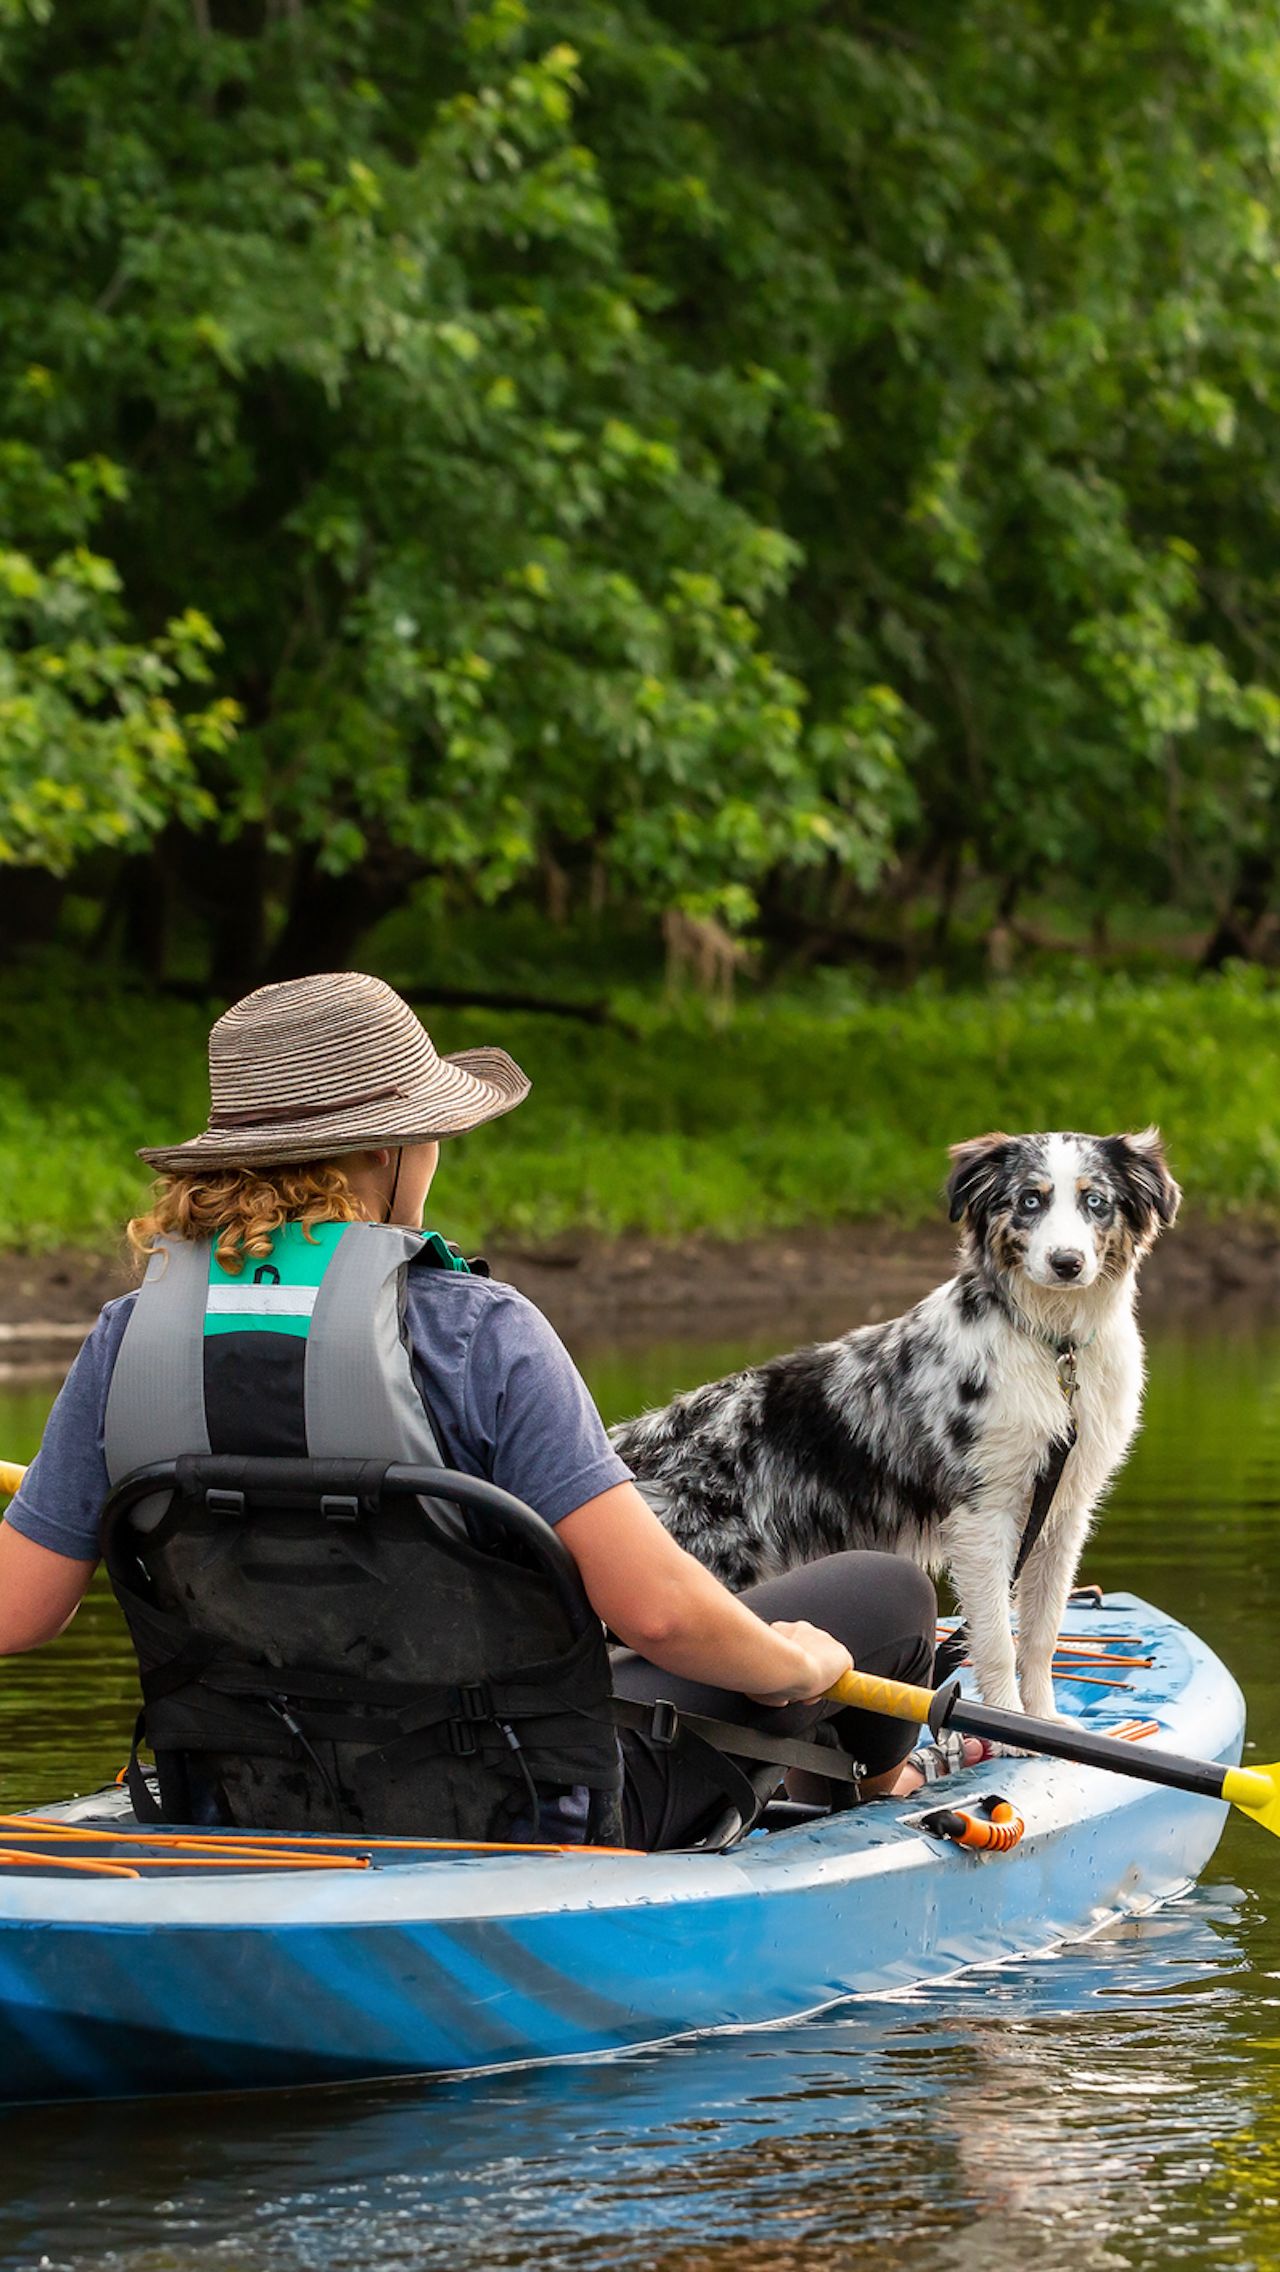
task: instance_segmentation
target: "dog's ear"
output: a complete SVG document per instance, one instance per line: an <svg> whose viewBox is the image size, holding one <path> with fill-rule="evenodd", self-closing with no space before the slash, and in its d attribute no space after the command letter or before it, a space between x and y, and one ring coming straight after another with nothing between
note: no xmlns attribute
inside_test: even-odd
<svg viewBox="0 0 1280 2272"><path fill-rule="evenodd" d="M1151 1229L1153 1221L1166 1228L1175 1221L1182 1193L1166 1165L1160 1131L1152 1125L1139 1132L1114 1135L1103 1140L1102 1148L1118 1183L1122 1210L1138 1231Z"/></svg>
<svg viewBox="0 0 1280 2272"><path fill-rule="evenodd" d="M995 1131L950 1147L951 1171L947 1185L949 1219L954 1223L993 1197L1002 1170L1015 1140L1003 1132Z"/></svg>

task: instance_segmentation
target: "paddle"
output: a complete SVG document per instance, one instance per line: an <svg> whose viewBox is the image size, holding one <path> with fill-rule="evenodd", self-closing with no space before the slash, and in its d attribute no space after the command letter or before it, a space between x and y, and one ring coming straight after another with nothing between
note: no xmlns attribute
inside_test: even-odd
<svg viewBox="0 0 1280 2272"><path fill-rule="evenodd" d="M842 1678L829 1693L834 1700L917 1725L928 1725L935 1736L945 1727L1039 1753L1230 1802L1275 1835L1280 1836L1280 1762L1246 1769L1222 1766L1130 1744L1083 1730L972 1702L952 1683L935 1691L853 1671ZM16 1493L26 1470L21 1464L0 1461L0 1495Z"/></svg>
<svg viewBox="0 0 1280 2272"><path fill-rule="evenodd" d="M1274 1834L1280 1837L1280 1762L1251 1768L1227 1767L1127 1743L1078 1728L976 1703L962 1696L954 1684L935 1691L853 1671L845 1675L828 1693L833 1700L930 1728L935 1736L945 1727L1031 1751L1230 1802Z"/></svg>

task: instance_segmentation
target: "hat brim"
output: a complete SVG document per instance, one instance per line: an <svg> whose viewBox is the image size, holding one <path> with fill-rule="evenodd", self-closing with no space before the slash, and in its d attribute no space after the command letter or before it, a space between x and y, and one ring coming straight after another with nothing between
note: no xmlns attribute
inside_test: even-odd
<svg viewBox="0 0 1280 2272"><path fill-rule="evenodd" d="M182 1174L205 1168L284 1165L376 1147L434 1140L465 1133L514 1109L528 1096L532 1083L508 1053L496 1047L480 1047L440 1057L430 1082L357 1108L347 1106L332 1113L238 1128L213 1128L177 1146L141 1148L136 1156L159 1171Z"/></svg>

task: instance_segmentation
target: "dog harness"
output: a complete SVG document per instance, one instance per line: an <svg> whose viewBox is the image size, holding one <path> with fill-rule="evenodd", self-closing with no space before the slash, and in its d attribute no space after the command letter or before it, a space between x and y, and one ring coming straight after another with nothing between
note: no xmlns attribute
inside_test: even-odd
<svg viewBox="0 0 1280 2272"><path fill-rule="evenodd" d="M1067 1410L1063 1435L1055 1439L1037 1476L1011 1574L1010 1589L1016 1584L1045 1527L1069 1456L1077 1440L1078 1432L1074 1416L1080 1345L1074 1339L1060 1340L1036 1333L1035 1337L1054 1350L1056 1377ZM936 1648L933 1673L936 1684L950 1677L966 1659L969 1646L967 1627L961 1622Z"/></svg>
<svg viewBox="0 0 1280 2272"><path fill-rule="evenodd" d="M1031 1503L1013 1567L1011 1584L1016 1583L1045 1526L1068 1458L1077 1440L1078 1432L1074 1416L1074 1405L1078 1384L1079 1344L1070 1339L1049 1343L1056 1351L1056 1375L1066 1408L1066 1426L1063 1434L1053 1442L1035 1482Z"/></svg>

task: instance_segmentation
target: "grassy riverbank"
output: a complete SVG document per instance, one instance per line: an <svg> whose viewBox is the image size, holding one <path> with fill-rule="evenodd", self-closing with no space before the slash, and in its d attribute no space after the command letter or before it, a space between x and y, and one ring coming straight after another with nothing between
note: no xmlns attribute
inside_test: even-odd
<svg viewBox="0 0 1280 2272"><path fill-rule="evenodd" d="M1158 1119L1196 1213L1280 1215L1280 988L1251 972L1213 981L1081 977L954 993L923 985L905 994L862 996L845 981L747 1001L724 1023L701 1007L630 996L618 1005L635 1034L534 1015L440 1012L429 1023L444 1049L500 1039L532 1072L534 1095L517 1115L450 1147L437 1218L463 1240L505 1236L533 1242L578 1229L672 1237L700 1230L732 1238L775 1227L876 1218L915 1222L935 1212L947 1143L990 1127L1132 1127ZM133 1147L189 1135L205 1123L207 1014L199 1005L152 1001L87 976L81 984L8 975L0 987L0 1248L38 1253L111 1239L146 1191Z"/></svg>

